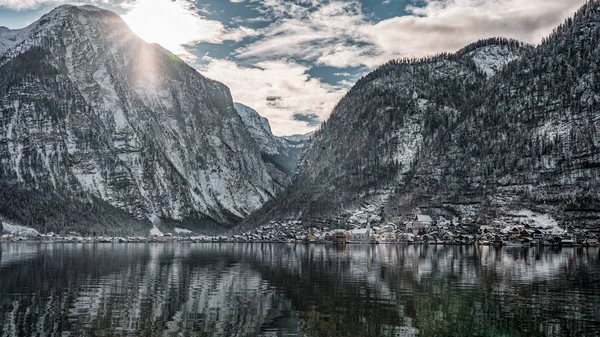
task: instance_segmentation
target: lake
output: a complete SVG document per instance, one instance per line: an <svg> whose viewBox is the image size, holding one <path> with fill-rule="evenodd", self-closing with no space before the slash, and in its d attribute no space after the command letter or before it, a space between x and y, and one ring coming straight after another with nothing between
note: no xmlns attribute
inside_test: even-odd
<svg viewBox="0 0 600 337"><path fill-rule="evenodd" d="M463 246L245 244L40 244L0 243L0 336L62 335L67 336L425 336L596 336L600 330L600 260L598 248L506 248Z"/></svg>

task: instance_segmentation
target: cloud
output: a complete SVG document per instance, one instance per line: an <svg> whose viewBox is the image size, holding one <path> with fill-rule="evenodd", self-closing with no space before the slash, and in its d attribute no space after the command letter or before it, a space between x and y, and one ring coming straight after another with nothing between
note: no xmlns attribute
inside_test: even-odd
<svg viewBox="0 0 600 337"><path fill-rule="evenodd" d="M275 21L271 25L259 31L260 39L236 51L236 57L243 59L282 58L292 58L314 62L318 64L338 66L361 65L358 63L348 64L348 59L369 57L370 51L356 45L368 43L367 37L359 28L365 24L366 18L362 12L361 5L358 1L332 1L328 2L314 1L306 1L299 4L291 1L265 0L261 8L264 16L270 16Z"/></svg>
<svg viewBox="0 0 600 337"><path fill-rule="evenodd" d="M342 68L352 66L374 67L394 58L422 56L442 52L453 52L478 39L498 36L515 38L530 43L537 43L568 16L573 14L586 0L423 0L424 4L420 7L412 6L407 7L408 15L375 22L372 17L364 14L360 1L306 1L299 3L280 0L265 0L261 8L263 14L272 18L273 24L257 32L258 40L238 50L236 57L245 60L259 60L283 58L300 60L316 64Z"/></svg>
<svg viewBox="0 0 600 337"><path fill-rule="evenodd" d="M67 3L77 2L78 1L58 0L0 0L0 8L4 7L15 10L24 10L37 8L43 5L59 5Z"/></svg>
<svg viewBox="0 0 600 337"><path fill-rule="evenodd" d="M243 40L245 38L260 35L257 31L251 28L243 26L237 26L239 27L231 28L227 29L219 38L221 41L225 41L229 40L238 42Z"/></svg>
<svg viewBox="0 0 600 337"><path fill-rule="evenodd" d="M148 42L157 43L188 61L192 61L197 58L187 50L186 46L195 45L202 42L219 43L229 40L238 42L247 37L257 35L256 30L242 26L227 29L220 21L210 20L199 14L207 11L197 7L196 2L192 0L136 0L131 4L126 4L127 11L122 17L134 32Z"/></svg>
<svg viewBox="0 0 600 337"><path fill-rule="evenodd" d="M319 116L313 113L308 114L294 113L292 116L293 119L297 121L305 122L307 125L312 126L318 126L320 125L322 121L319 117Z"/></svg>
<svg viewBox="0 0 600 337"><path fill-rule="evenodd" d="M189 61L195 57L185 49L186 45L196 44L200 42L221 42L225 32L225 28L219 21L209 20L199 14L199 10L193 1L185 0L136 0L134 3L127 5L127 11L122 17L134 32L148 42L157 43L174 53L181 56Z"/></svg>
<svg viewBox="0 0 600 337"><path fill-rule="evenodd" d="M394 57L417 57L442 52L453 52L479 39L499 36L513 38L534 44L538 43L566 18L572 15L586 0L507 0L503 1L491 0L427 0L424 7L409 7L410 15L388 19L372 25L367 25L360 28L370 39L378 51L377 62L363 61L367 64L380 63Z"/></svg>
<svg viewBox="0 0 600 337"><path fill-rule="evenodd" d="M229 86L235 101L245 104L255 109L262 115L269 119L274 133L281 135L288 135L313 131L315 127L316 120L324 120L329 114L334 106L344 93L346 89L330 85L308 75L307 71L311 68L292 61L279 60L258 62L252 67L241 66L230 60L216 59L205 57L206 65L200 67L199 71L204 75L222 82ZM304 120L294 119L294 114L312 117L309 124Z"/></svg>
<svg viewBox="0 0 600 337"><path fill-rule="evenodd" d="M99 6L106 5L121 7L122 6L127 6L131 3L136 1L134 0L0 0L0 9L5 8L12 10L31 10L39 8L42 6L56 6L65 4L76 5L95 5Z"/></svg>

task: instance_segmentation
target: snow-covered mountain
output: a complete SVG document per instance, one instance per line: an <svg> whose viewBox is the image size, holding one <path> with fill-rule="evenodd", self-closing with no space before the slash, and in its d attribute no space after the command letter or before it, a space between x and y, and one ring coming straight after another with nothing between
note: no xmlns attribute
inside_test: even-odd
<svg viewBox="0 0 600 337"><path fill-rule="evenodd" d="M273 135L268 119L261 116L258 112L251 108L240 103L234 103L234 106L252 136L258 145L263 159L272 177L280 186L285 187L289 185L291 181L291 177L295 171L303 149L310 138L310 134L279 137Z"/></svg>
<svg viewBox="0 0 600 337"><path fill-rule="evenodd" d="M292 143L296 143L298 144L294 146L302 146L299 144L302 144L310 140L310 138L313 133L314 132L311 132L307 134L297 134L289 136L285 136L281 137Z"/></svg>
<svg viewBox="0 0 600 337"><path fill-rule="evenodd" d="M234 102L234 106L237 112L248 129L251 135L259 145L261 152L271 154L279 154L280 138L273 135L268 119L261 116L258 112L251 108L240 103Z"/></svg>
<svg viewBox="0 0 600 337"><path fill-rule="evenodd" d="M164 224L176 223L197 230L213 230L233 225L273 196L277 188L264 163L259 149L234 108L229 89L224 85L205 77L159 45L147 43L135 35L117 14L91 6L78 7L65 5L57 8L26 28L19 30L0 29L0 176L3 204L0 215L45 230L62 230L66 219L72 225L94 222L97 226L79 226L84 230L103 231L101 221L95 221L98 213L112 213L121 210L140 220L147 219ZM66 204L75 206L79 219L73 220ZM38 204L33 210L12 201L17 195L24 205ZM104 226L126 226L127 220L121 219ZM45 214L40 208L59 209L56 215Z"/></svg>
<svg viewBox="0 0 600 337"><path fill-rule="evenodd" d="M375 218L387 221L412 218L417 211L434 216L478 218L482 223L493 223L503 219L522 219L521 214L544 214L564 226L597 227L600 222L600 132L600 99L598 63L600 52L600 1L595 0L587 3L573 18L568 20L538 46L534 47L510 40L501 39L481 40L454 54L443 54L418 60L394 60L362 78L336 106L330 117L315 134L304 153L293 185L245 221L248 226L276 219L300 219L317 224L331 221L346 225L357 210L376 207Z"/></svg>

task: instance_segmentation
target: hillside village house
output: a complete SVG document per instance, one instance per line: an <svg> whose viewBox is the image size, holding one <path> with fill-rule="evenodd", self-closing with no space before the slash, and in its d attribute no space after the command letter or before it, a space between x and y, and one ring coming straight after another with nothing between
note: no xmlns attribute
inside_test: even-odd
<svg viewBox="0 0 600 337"><path fill-rule="evenodd" d="M408 224L407 230L412 229L413 233L416 234L423 228L427 229L431 227L433 224L433 220L429 215L417 214L414 219L413 222Z"/></svg>
<svg viewBox="0 0 600 337"><path fill-rule="evenodd" d="M354 243L368 243L370 239L371 235L371 231L370 224L367 224L367 228L355 229L350 232L351 236L351 241Z"/></svg>
<svg viewBox="0 0 600 337"><path fill-rule="evenodd" d="M347 243L347 241L351 239L351 235L344 230L340 229L336 229L338 230L334 230L332 237L334 243Z"/></svg>
<svg viewBox="0 0 600 337"><path fill-rule="evenodd" d="M4 234L0 236L0 241L12 241L14 240L14 236L11 234Z"/></svg>
<svg viewBox="0 0 600 337"><path fill-rule="evenodd" d="M444 243L453 243L455 240L455 236L452 232L446 231L448 232L444 233L443 238Z"/></svg>
<svg viewBox="0 0 600 337"><path fill-rule="evenodd" d="M397 242L397 236L396 234L397 230L397 226L392 223L388 223L388 224L376 227L374 227L371 234L376 237L378 243L392 243Z"/></svg>

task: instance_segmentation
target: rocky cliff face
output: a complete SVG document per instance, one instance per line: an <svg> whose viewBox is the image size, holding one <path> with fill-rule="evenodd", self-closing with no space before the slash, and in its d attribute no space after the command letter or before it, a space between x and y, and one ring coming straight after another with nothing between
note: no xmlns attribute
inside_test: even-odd
<svg viewBox="0 0 600 337"><path fill-rule="evenodd" d="M195 229L214 229L230 226L257 208L274 194L276 186L261 159L259 150L234 108L229 90L223 84L206 78L162 47L145 42L136 36L116 14L90 6L61 6L22 30L0 29L0 170L0 179L5 186L5 194L17 194L24 189L81 199L88 204L101 199L108 207L123 210L138 219L174 221ZM36 226L30 215L19 214L22 220ZM2 212L13 216L19 213L8 207Z"/></svg>
<svg viewBox="0 0 600 337"><path fill-rule="evenodd" d="M600 1L591 1L540 45L534 48L514 41L499 39L480 41L454 54L445 54L419 60L392 61L360 80L338 104L329 119L315 135L304 155L292 186L248 220L248 225L273 219L292 218L315 222L330 221L346 224L357 210L377 206L377 221L391 221L420 212L432 215L472 217L489 223L511 218L516 221L524 210L549 214L564 224L596 226L600 218L600 197L596 191L600 183L599 116L600 98L598 62L600 58Z"/></svg>
<svg viewBox="0 0 600 337"><path fill-rule="evenodd" d="M287 187L291 182L291 177L295 172L302 150L307 142L309 141L310 135L298 135L279 137L273 135L268 120L253 109L240 103L234 103L234 106L248 129L252 137L258 145L263 159L270 174L280 187Z"/></svg>

